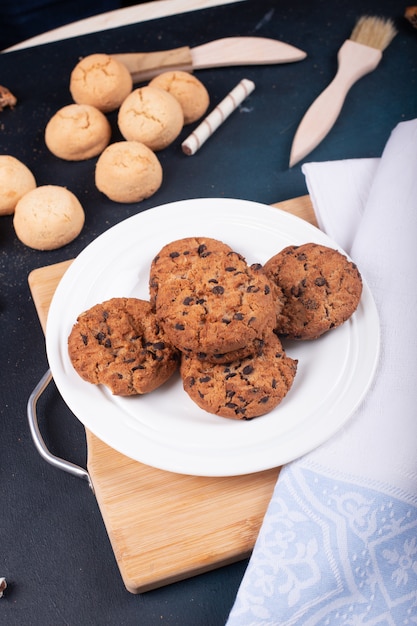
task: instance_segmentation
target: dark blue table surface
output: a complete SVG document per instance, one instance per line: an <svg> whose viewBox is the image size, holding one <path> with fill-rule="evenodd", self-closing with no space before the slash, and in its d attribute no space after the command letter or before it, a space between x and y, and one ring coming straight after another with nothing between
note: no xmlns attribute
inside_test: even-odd
<svg viewBox="0 0 417 626"><path fill-rule="evenodd" d="M404 6L396 0L313 0L247 1L134 25L11 53L0 55L0 81L19 98L17 107L0 112L0 153L19 157L33 170L38 184L64 184L80 198L87 216L82 234L68 246L52 252L37 252L22 245L14 234L12 216L0 217L0 327L1 331L0 426L0 573L10 584L0 603L0 623L6 626L38 625L136 625L219 626L225 623L246 566L246 560L136 597L123 586L96 500L85 483L46 464L35 449L27 425L26 404L31 391L48 367L43 336L26 278L32 269L75 257L95 237L126 217L166 202L195 197L237 197L269 204L308 193L300 165L288 169L289 150L298 124L309 105L335 75L339 46L349 37L356 19L365 13L393 18L399 31L376 70L359 81L349 93L341 115L330 134L306 160L315 161L379 156L395 124L417 116L417 31L403 18ZM239 34L277 38L305 50L309 57L298 64L205 70L196 73L208 89L213 107L244 77L255 81L256 90L194 157L185 157L179 146L194 126L186 127L180 137L159 155L165 176L161 189L151 198L139 204L118 205L105 198L94 187L95 160L70 164L53 157L45 147L42 131L55 110L71 102L68 86L70 73L80 56L96 52L152 51L187 45L194 46L216 38ZM41 398L42 430L49 446L55 454L85 466L85 438L83 428L67 408L52 385ZM119 138L115 114L110 114L114 141Z"/></svg>

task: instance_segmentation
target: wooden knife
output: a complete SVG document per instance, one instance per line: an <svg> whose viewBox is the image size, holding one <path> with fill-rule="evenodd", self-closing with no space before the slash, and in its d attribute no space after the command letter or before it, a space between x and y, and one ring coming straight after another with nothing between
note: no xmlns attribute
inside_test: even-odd
<svg viewBox="0 0 417 626"><path fill-rule="evenodd" d="M236 66L278 64L303 60L307 56L305 52L293 46L274 39L259 37L227 37L203 44L192 49L187 46L169 50L143 53L138 52L132 53L112 54L112 56L122 62L129 70L135 83L146 81L163 72L171 70L177 70L190 71L208 68Z"/></svg>

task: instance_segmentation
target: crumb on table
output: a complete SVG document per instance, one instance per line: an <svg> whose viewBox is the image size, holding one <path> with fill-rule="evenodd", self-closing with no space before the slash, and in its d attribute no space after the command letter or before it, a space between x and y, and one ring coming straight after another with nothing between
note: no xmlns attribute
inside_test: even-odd
<svg viewBox="0 0 417 626"><path fill-rule="evenodd" d="M9 89L1 85L0 86L0 112L6 107L8 106L13 109L15 105L16 105L17 101L16 97L11 93Z"/></svg>

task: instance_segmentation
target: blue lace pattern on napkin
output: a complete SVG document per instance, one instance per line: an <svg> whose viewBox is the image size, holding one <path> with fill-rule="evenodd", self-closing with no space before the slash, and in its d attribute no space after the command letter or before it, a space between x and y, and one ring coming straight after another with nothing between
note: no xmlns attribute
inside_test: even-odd
<svg viewBox="0 0 417 626"><path fill-rule="evenodd" d="M326 476L298 465L283 468L279 480L279 493L273 497L253 555L251 565L242 582L245 589L237 598L246 598L236 603L229 618L228 626L258 626L323 625L334 626L389 625L396 626L417 624L417 502L404 501L399 494L385 495L374 489ZM273 618L279 615L279 621Z"/></svg>

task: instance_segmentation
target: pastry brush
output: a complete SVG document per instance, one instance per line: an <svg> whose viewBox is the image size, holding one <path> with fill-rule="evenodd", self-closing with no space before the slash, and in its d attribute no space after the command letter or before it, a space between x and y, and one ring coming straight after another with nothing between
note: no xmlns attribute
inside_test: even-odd
<svg viewBox="0 0 417 626"><path fill-rule="evenodd" d="M338 53L338 68L334 79L312 104L304 116L296 132L292 145L289 165L291 167L301 160L308 154L321 142L331 129L338 117L347 94L352 85L362 77L376 68L382 57L382 52L390 43L397 32L392 21L377 17L363 16L357 21L350 38L344 42Z"/></svg>

